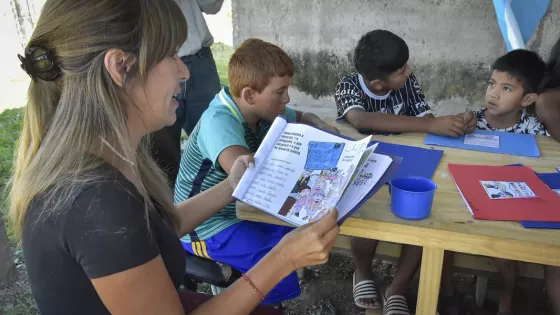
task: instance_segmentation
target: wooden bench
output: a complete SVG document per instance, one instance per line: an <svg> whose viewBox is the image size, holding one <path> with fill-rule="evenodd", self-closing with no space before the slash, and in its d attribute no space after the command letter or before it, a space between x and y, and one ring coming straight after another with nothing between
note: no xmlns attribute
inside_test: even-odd
<svg viewBox="0 0 560 315"><path fill-rule="evenodd" d="M460 253L455 253L454 258L454 263L453 268L454 272L472 274L477 276L476 293L476 303L482 307L486 294L488 278L498 278L499 276L491 258L482 256L478 256ZM401 244L385 242L380 242L377 248L375 257L376 259L396 263L400 255L401 249ZM519 263L519 273L520 277L539 279L544 279L544 270L541 265L525 263ZM333 251L347 254L350 252L351 238L343 235L339 235L334 246ZM367 312L366 315L372 315L378 313L372 312Z"/></svg>

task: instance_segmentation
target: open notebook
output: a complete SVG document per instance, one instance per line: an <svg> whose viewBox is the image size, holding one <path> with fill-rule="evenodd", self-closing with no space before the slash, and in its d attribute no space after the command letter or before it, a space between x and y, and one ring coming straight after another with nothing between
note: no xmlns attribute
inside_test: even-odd
<svg viewBox="0 0 560 315"><path fill-rule="evenodd" d="M337 207L339 211L338 222L342 222L387 181L400 163L401 159L375 153L376 145L370 145L371 136L355 141L306 125L287 122L285 118L277 117L255 155L255 168L247 170L233 194L235 198L294 225L298 226L321 218L331 207Z"/></svg>

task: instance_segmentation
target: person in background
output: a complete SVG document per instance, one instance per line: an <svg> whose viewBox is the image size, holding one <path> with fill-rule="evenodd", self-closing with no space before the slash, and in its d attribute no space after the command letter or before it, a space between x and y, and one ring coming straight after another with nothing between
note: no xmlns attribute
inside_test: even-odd
<svg viewBox="0 0 560 315"><path fill-rule="evenodd" d="M171 126L165 127L152 134L152 155L159 165L165 172L172 188L174 187L179 168L181 153L181 129L189 136L203 113L207 109L210 102L220 90L221 87L216 65L212 52L210 48L214 41L213 37L208 28L203 14L218 14L223 4L223 0L176 0L184 16L189 23L187 39L179 49L178 55L190 72L190 78L181 83L181 91L176 98L179 103L177 110L177 121Z"/></svg>
<svg viewBox="0 0 560 315"><path fill-rule="evenodd" d="M476 112L477 122L477 129L524 134L532 134L546 136L550 136L545 126L534 113L534 104L540 97L538 93L544 82L549 80L545 63L537 53L527 50L519 49L510 52L499 58L494 62L490 79L486 91L486 107ZM510 260L494 258L494 262L502 277L503 283L501 288L498 315L504 315L513 314L514 294L518 279L517 262ZM545 266L545 279L547 292L551 301L554 315L560 315L560 267Z"/></svg>
<svg viewBox="0 0 560 315"><path fill-rule="evenodd" d="M549 133L555 140L560 141L560 38L559 38L551 51L544 80L541 85L542 92L538 96L536 103L535 101L536 113L539 119L544 125ZM560 166L558 170L560 173Z"/></svg>
<svg viewBox="0 0 560 315"><path fill-rule="evenodd" d="M150 156L146 137L152 132L175 123L177 103L174 96L180 91L180 82L189 79L189 72L177 54L177 48L187 39L187 22L174 0L47 0L23 56L19 56L22 67L32 79L11 183L9 219L23 248L29 281L39 313L46 315L77 314L83 315L228 314L280 314L275 308L258 305L272 288L297 269L326 262L339 230L335 208L322 220L296 229L284 236L253 268L217 297L181 290L186 267L185 253L178 236L187 234L230 203L232 194L244 172L254 161L247 154L231 162L228 177L213 187L183 202L174 205L171 189L166 184L165 176Z"/></svg>

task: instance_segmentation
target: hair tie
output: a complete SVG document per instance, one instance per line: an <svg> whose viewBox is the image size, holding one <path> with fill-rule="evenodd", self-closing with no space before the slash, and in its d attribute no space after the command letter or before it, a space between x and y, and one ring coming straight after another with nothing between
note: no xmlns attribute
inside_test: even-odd
<svg viewBox="0 0 560 315"><path fill-rule="evenodd" d="M39 78L45 81L54 81L60 76L60 70L56 62L56 58L51 54L49 50L41 46L32 45L25 50L25 56L17 55L21 63L21 67L35 82L37 78Z"/></svg>

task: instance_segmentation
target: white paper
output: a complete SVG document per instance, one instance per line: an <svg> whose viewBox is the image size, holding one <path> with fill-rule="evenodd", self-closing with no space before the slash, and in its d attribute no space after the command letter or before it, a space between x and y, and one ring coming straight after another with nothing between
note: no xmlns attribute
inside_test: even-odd
<svg viewBox="0 0 560 315"><path fill-rule="evenodd" d="M467 145L481 146L495 148L499 148L500 146L500 141L499 136L495 135L473 134L475 133L471 134L465 135L464 140L464 144Z"/></svg>
<svg viewBox="0 0 560 315"><path fill-rule="evenodd" d="M361 166L360 170L353 177L346 191L337 205L339 212L339 219L345 216L350 211L355 208L358 204L374 187L385 173L392 163L393 161L391 157L371 152L375 149L374 147L371 151L364 153L364 162Z"/></svg>
<svg viewBox="0 0 560 315"><path fill-rule="evenodd" d="M450 172L452 180L453 178L454 183L456 186L460 194L468 209L472 216L474 216L474 214L471 207L470 206L468 202L464 196L460 188L457 184L451 173Z"/></svg>
<svg viewBox="0 0 560 315"><path fill-rule="evenodd" d="M255 167L251 169L247 168L245 172L232 195L236 197L245 195L246 191L250 186L253 180L261 168L265 160L268 155L272 150L276 142L282 133L284 129L288 123L285 119L281 117L277 117L274 121L269 130L265 136L262 142L254 156L255 163Z"/></svg>
<svg viewBox="0 0 560 315"><path fill-rule="evenodd" d="M494 181L479 181L490 199L509 199L532 198L537 197L527 184L524 182L516 182Z"/></svg>
<svg viewBox="0 0 560 315"><path fill-rule="evenodd" d="M287 123L276 142L266 144L272 147L266 156L255 156L257 166L254 172L247 173L243 176L248 187L243 190L239 189L234 192L234 196L240 200L295 225L300 225L310 222L314 218L337 204L346 186L357 167L359 161L371 140L371 135L359 141L347 140L306 125Z"/></svg>
<svg viewBox="0 0 560 315"><path fill-rule="evenodd" d="M560 189L553 189L554 193L555 191L560 197Z"/></svg>

